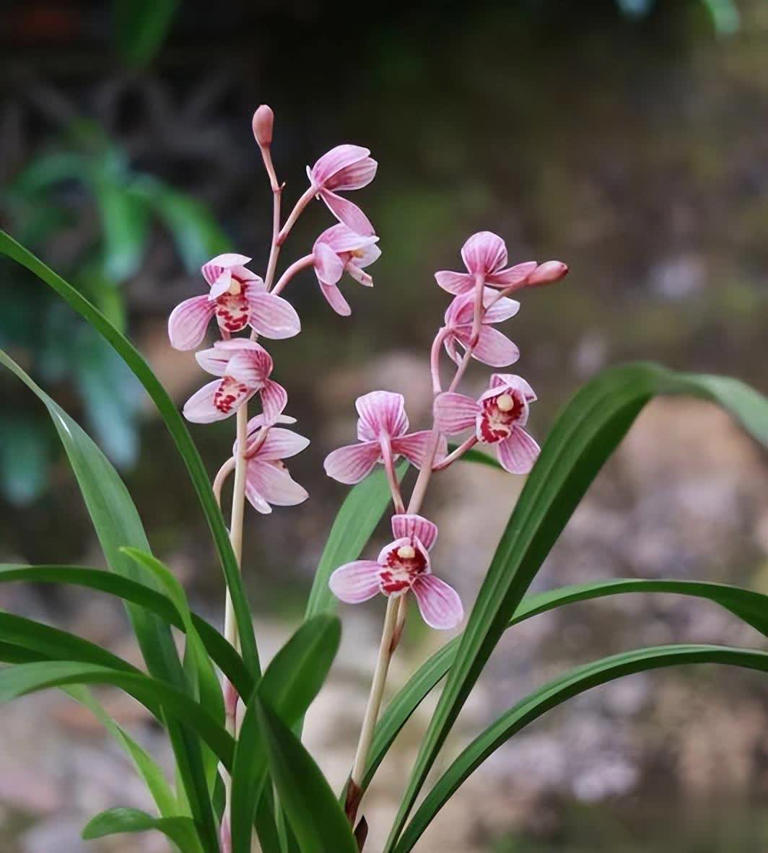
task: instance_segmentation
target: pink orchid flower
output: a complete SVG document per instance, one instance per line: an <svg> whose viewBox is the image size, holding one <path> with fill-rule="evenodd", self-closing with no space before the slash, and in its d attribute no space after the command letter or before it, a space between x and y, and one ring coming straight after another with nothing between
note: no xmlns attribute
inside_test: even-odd
<svg viewBox="0 0 768 853"><path fill-rule="evenodd" d="M452 587L432 574L429 553L437 538L438 530L434 523L416 514L397 514L392 517L392 529L395 540L384 547L376 560L359 560L344 565L334 571L329 581L332 592L345 603L359 603L368 600L380 592L386 596L397 596L405 594L410 590L414 593L423 619L431 627L438 629L452 629L462 621L464 613L459 595Z"/></svg>
<svg viewBox="0 0 768 853"><path fill-rule="evenodd" d="M538 266L535 261L525 262L506 268L508 257L507 248L501 237L489 231L482 231L471 236L460 250L467 272L441 271L435 273L436 280L440 287L453 294L465 294L473 291L478 282L497 288L506 288L523 284Z"/></svg>
<svg viewBox="0 0 768 853"><path fill-rule="evenodd" d="M324 466L327 474L338 481L347 484L356 484L365 478L378 462L382 462L391 470L394 462L402 455L418 468L422 465L431 448L432 434L429 430L408 433L409 424L402 394L384 391L374 391L357 398L355 405L359 416L357 430L359 443L342 447L330 453L326 458ZM447 453L446 440L442 439L434 459L440 461Z"/></svg>
<svg viewBox="0 0 768 853"><path fill-rule="evenodd" d="M173 347L180 350L192 350L202 342L211 319L215 316L221 330L227 334L239 332L249 325L256 333L272 339L283 339L297 335L301 327L298 315L292 305L283 298L267 292L264 281L245 266L251 259L243 255L228 253L217 256L203 266L201 271L210 288L209 294L190 298L179 304L170 315L168 327L170 341Z"/></svg>
<svg viewBox="0 0 768 853"><path fill-rule="evenodd" d="M483 292L484 311L476 344L472 350L472 357L492 367L504 367L517 361L519 357L519 349L507 336L492 327L493 324L501 322L516 315L520 307L520 303L506 297L499 298L495 292L487 288ZM445 312L443 336L445 349L451 359L458 364L462 360L457 350L457 343L466 350L470 347L473 336L473 327L475 308L475 299L472 293L456 296Z"/></svg>
<svg viewBox="0 0 768 853"><path fill-rule="evenodd" d="M312 188L316 196L321 198L336 218L357 233L365 235L373 234L374 230L369 220L357 205L338 195L336 191L347 191L359 189L368 185L374 179L377 169L377 162L369 156L370 150L359 145L343 144L335 147L321 157L312 167L307 169Z"/></svg>
<svg viewBox="0 0 768 853"><path fill-rule="evenodd" d="M267 351L256 342L243 338L229 340L216 342L212 348L196 353L196 359L202 368L213 375L221 378L207 384L193 395L184 406L183 413L187 420L196 423L209 423L227 418L258 392L266 418L275 420L287 403L287 394L284 388L269 378L273 368L273 361Z"/></svg>
<svg viewBox="0 0 768 853"><path fill-rule="evenodd" d="M273 426L274 422L290 423L295 420L282 415L272 419L262 414L251 419L248 424L246 478L246 497L253 507L263 515L272 512L272 506L293 506L301 503L308 498L308 492L292 478L283 461L303 451L310 443L308 439L287 429ZM233 455L237 453L237 443L234 444Z"/></svg>
<svg viewBox="0 0 768 853"><path fill-rule="evenodd" d="M343 223L339 223L324 231L315 242L312 253L314 269L323 294L334 311L343 316L350 316L351 310L337 285L345 271L356 281L365 286L373 286L373 281L370 275L364 272L364 268L376 261L381 254L380 249L375 245L378 241L378 236L357 234Z"/></svg>
<svg viewBox="0 0 768 853"><path fill-rule="evenodd" d="M495 445L499 462L509 473L524 474L530 471L540 452L539 446L524 428L527 423L529 412L529 404L537 398L530 385L519 376L510 374L493 374L489 388L477 401L461 393L445 392L437 397L434 404L435 424L443 432L451 436L473 427L476 434L465 443L467 448L478 442L489 445Z"/></svg>

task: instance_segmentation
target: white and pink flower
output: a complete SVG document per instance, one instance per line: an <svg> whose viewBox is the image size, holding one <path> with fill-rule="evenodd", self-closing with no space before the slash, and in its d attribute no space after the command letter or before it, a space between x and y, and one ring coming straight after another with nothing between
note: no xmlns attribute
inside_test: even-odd
<svg viewBox="0 0 768 853"><path fill-rule="evenodd" d="M272 506L294 506L308 499L308 492L292 478L283 460L297 455L309 445L309 439L281 427L272 426L273 422L293 422L292 418L282 416L272 419L259 415L249 420L246 450L246 498L259 513L267 514L272 511ZM237 455L238 449L236 443L232 453Z"/></svg>
<svg viewBox="0 0 768 853"><path fill-rule="evenodd" d="M358 234L368 235L374 233L374 229L367 217L357 205L337 194L341 191L357 190L366 186L374 179L378 165L376 161L370 157L370 149L350 144L343 144L335 147L322 156L307 172L315 195L322 200L337 219Z"/></svg>
<svg viewBox="0 0 768 853"><path fill-rule="evenodd" d="M330 453L325 459L325 471L332 478L346 484L358 483L367 476L377 463L382 462L391 470L393 464L400 456L404 456L417 467L421 467L431 450L432 436L430 431L408 432L409 423L405 410L404 399L401 394L385 391L374 391L357 398L355 405L359 416L357 428L358 443L340 448ZM434 459L438 461L446 455L445 439L441 439Z"/></svg>
<svg viewBox="0 0 768 853"><path fill-rule="evenodd" d="M529 413L529 404L537 398L530 385L521 377L511 374L494 374L491 378L489 389L477 400L459 393L445 392L435 399L434 410L436 427L448 435L455 435L471 428L476 432L465 444L467 448L478 442L495 446L499 462L509 473L524 474L530 471L540 452L539 446L525 429Z"/></svg>
<svg viewBox="0 0 768 853"><path fill-rule="evenodd" d="M332 592L345 603L360 603L368 600L380 592L386 596L400 596L412 591L415 596L423 619L431 627L438 629L453 629L463 620L464 612L459 595L452 587L432 574L429 552L437 539L438 529L434 523L417 514L397 514L392 517L392 531L395 539L383 548L376 560L359 560L343 565L332 574L329 583Z"/></svg>
<svg viewBox="0 0 768 853"><path fill-rule="evenodd" d="M269 378L273 368L273 360L264 348L257 343L244 337L216 342L213 347L196 353L196 358L201 367L209 373L220 378L205 385L190 398L184 406L183 413L187 420L197 423L209 423L227 418L258 392L266 419L275 421L287 404L287 395L284 388Z"/></svg>
<svg viewBox="0 0 768 853"><path fill-rule="evenodd" d="M483 294L483 314L479 324L475 324L475 296L471 293L456 296L446 311L444 319L445 327L442 332L445 349L451 359L458 364L461 360L461 355L457 350L457 344L465 350L471 348L473 358L493 367L504 367L516 362L519 357L519 349L505 334L493 328L493 324L502 322L516 315L521 305L515 300L499 296L493 290L485 288ZM479 326L476 342L472 345L476 325Z"/></svg>
<svg viewBox="0 0 768 853"><path fill-rule="evenodd" d="M211 319L215 316L219 327L225 335L238 332L249 326L258 334L271 339L283 339L297 335L301 327L299 317L292 305L281 297L267 292L263 279L245 267L251 259L241 254L227 253L214 258L203 266L201 271L210 288L209 293L188 299L179 304L170 315L168 327L171 345L180 350L192 350L202 342Z"/></svg>
<svg viewBox="0 0 768 853"><path fill-rule="evenodd" d="M376 245L378 237L372 234L366 235L358 234L343 223L338 223L324 231L317 239L313 247L312 260L315 272L323 294L334 311L343 316L350 316L351 310L337 285L345 271L355 280L365 286L373 286L373 281L370 275L364 272L364 268L376 261L381 256L381 251Z"/></svg>

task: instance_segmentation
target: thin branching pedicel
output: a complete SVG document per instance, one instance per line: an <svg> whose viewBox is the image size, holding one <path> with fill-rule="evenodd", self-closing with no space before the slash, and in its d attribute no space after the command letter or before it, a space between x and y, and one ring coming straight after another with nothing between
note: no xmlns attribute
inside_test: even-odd
<svg viewBox="0 0 768 853"><path fill-rule="evenodd" d="M420 514L432 473L448 467L477 443L494 446L501 466L511 473L528 474L540 451L536 442L525 429L530 404L536 397L530 385L518 375L495 373L491 376L488 390L477 400L456 391L472 358L497 369L515 363L519 357L518 347L494 326L517 315L520 304L508 296L521 288L556 282L565 276L568 268L560 261L526 262L507 268L507 249L502 238L488 231L471 235L461 250L466 272L439 271L435 275L438 284L454 296L432 344L429 361L434 400L432 429L410 432L402 394L376 390L357 399L358 443L330 452L325 463L326 474L345 484L359 483L379 462L385 466L395 512L391 519L393 540L383 548L376 560L358 560L339 567L330 578L331 591L345 603L361 603L382 592L388 599L378 658L348 786L346 804L347 815L354 826L362 792L362 782L385 687L390 660L398 644L404 625L408 592L413 593L424 621L435 629L453 629L463 621L464 610L456 590L433 574L429 553L438 536L437 526ZM420 470L407 504L404 500L394 465L401 455ZM452 362L454 372L447 386L443 386L440 359L443 350ZM446 438L472 430L471 434L449 454Z"/></svg>
<svg viewBox="0 0 768 853"><path fill-rule="evenodd" d="M212 346L195 353L200 367L217 378L196 391L184 406L184 416L193 423L211 423L236 415L236 436L232 457L222 465L212 487L218 502L226 478L235 472L229 534L238 563L242 567L243 518L246 499L257 512L269 514L274 506L294 506L309 497L305 489L293 480L283 461L304 450L310 441L282 426L296 421L284 413L289 398L284 388L271 378L274 366L272 358L256 338L283 339L295 336L302 329L299 317L291 303L279 295L298 273L312 266L325 299L338 314L347 316L352 312L338 285L345 273L365 287L374 283L365 269L379 257L378 239L370 222L357 205L337 193L365 187L375 176L377 165L366 148L346 144L335 147L308 169L310 183L284 222L280 219L283 187L278 179L271 154L275 114L264 104L254 114L252 126L273 195L273 225L266 272L262 277L250 270L251 257L234 253L218 255L201 268L208 292L187 299L175 308L169 318L170 343L179 350L193 350L201 345L213 318L221 337ZM280 253L297 219L314 198L321 199L339 222L319 234L310 253L291 263L275 282ZM222 684L228 732L237 738L239 730L239 695L226 678ZM231 852L230 813L231 781L225 772L227 799L220 832L222 853ZM239 643L231 600L227 593L224 636L237 650ZM253 398L258 400L261 412L248 420L248 404Z"/></svg>

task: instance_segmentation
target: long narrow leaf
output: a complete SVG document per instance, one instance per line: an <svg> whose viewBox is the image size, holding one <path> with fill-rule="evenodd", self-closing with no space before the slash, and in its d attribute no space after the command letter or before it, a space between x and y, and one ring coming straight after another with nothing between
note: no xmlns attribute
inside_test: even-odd
<svg viewBox="0 0 768 853"><path fill-rule="evenodd" d="M731 585L694 581L655 579L612 579L605 581L568 586L525 597L507 626L508 628L536 615L569 604L621 594L640 593L658 593L691 596L711 601L725 608L768 637L768 596ZM460 640L457 636L428 659L411 677L392 699L378 722L363 783L364 788L368 786L375 772L399 732L423 700L449 671L455 659Z"/></svg>
<svg viewBox="0 0 768 853"><path fill-rule="evenodd" d="M181 816L156 818L140 810L125 808L112 808L97 815L83 829L82 836L84 840L92 840L115 834L126 833L135 833L156 830L162 832L185 853L193 853L200 850L196 829L191 819Z"/></svg>
<svg viewBox="0 0 768 853"><path fill-rule="evenodd" d="M496 552L461 639L455 661L422 744L385 850L392 850L437 755L479 675L529 585L592 480L650 399L659 394L688 394L713 401L724 407L759 441L768 445L768 400L741 382L721 377L679 374L651 364L634 364L607 370L581 389L558 418L525 485Z"/></svg>
<svg viewBox="0 0 768 853"><path fill-rule="evenodd" d="M411 850L435 815L469 775L494 751L516 733L550 709L572 697L593 687L627 675L659 668L685 664L718 663L766 672L768 668L768 653L746 649L701 645L672 645L640 649L604 658L573 670L546 684L515 705L472 742L449 767L432 788L414 815L394 849L396 853L406 853Z"/></svg>
<svg viewBox="0 0 768 853"><path fill-rule="evenodd" d="M298 739L273 710L257 696L255 700L259 725L266 743L270 769L280 800L302 853L358 853L358 848L346 817L334 794L317 765Z"/></svg>

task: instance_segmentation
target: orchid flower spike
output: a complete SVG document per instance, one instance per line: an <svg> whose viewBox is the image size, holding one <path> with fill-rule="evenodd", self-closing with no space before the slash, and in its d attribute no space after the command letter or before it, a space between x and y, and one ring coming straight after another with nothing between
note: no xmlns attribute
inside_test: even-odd
<svg viewBox="0 0 768 853"><path fill-rule="evenodd" d="M348 563L335 570L329 580L330 589L341 600L347 603L359 603L371 599L378 591L388 597L404 595L410 590L414 593L423 619L431 627L438 629L453 629L463 620L464 611L458 593L449 585L432 574L429 553L437 538L438 530L434 523L416 514L397 514L392 517L392 530L395 540L384 547L376 560L360 560Z"/></svg>
<svg viewBox="0 0 768 853"><path fill-rule="evenodd" d="M525 285L527 278L538 268L535 261L524 262L507 268L508 253L505 243L498 235L488 231L482 231L471 236L460 250L467 272L441 271L434 273L438 285L450 293L458 295L472 292L479 282L496 288L506 288Z"/></svg>
<svg viewBox="0 0 768 853"><path fill-rule="evenodd" d="M235 338L229 340L216 342L212 348L198 352L196 358L201 367L208 372L220 378L207 384L193 395L184 406L183 413L187 420L196 423L209 423L227 418L258 392L266 419L274 422L283 410L287 402L287 394L284 388L269 378L273 368L273 360L264 348L257 343L245 338Z"/></svg>
<svg viewBox="0 0 768 853"><path fill-rule="evenodd" d="M303 451L310 443L308 439L287 429L273 426L273 422L291 422L295 419L282 416L272 419L261 414L249 420L246 447L246 498L259 513L267 514L272 511L272 506L294 506L308 499L308 492L292 478L283 461ZM238 449L236 442L232 454L237 455Z"/></svg>
<svg viewBox="0 0 768 853"><path fill-rule="evenodd" d="M521 305L515 300L499 296L491 289L485 287L483 295L484 312L481 321L479 335L475 345L472 350L472 357L492 367L502 367L515 363L519 357L519 349L507 336L491 326L496 323L502 322L516 315ZM452 360L458 364L461 360L461 356L457 351L457 345L461 345L463 349L468 349L472 342L475 301L472 292L454 298L445 313L444 344L447 353Z"/></svg>
<svg viewBox="0 0 768 853"><path fill-rule="evenodd" d="M284 299L267 291L264 281L245 266L251 259L241 254L228 253L217 256L203 266L201 272L210 289L208 294L190 298L179 304L170 315L168 328L171 345L178 350L192 350L202 342L211 319L215 315L220 329L227 334L236 333L249 326L258 334L271 339L289 338L299 333L301 327L299 317L292 305Z"/></svg>
<svg viewBox="0 0 768 853"><path fill-rule="evenodd" d="M359 416L357 430L359 443L339 448L327 456L324 465L327 475L338 481L350 485L360 482L381 461L391 470L395 461L402 455L417 467L421 467L430 449L432 437L430 430L408 433L409 425L402 394L384 391L374 391L357 398L355 405ZM434 460L439 461L445 457L447 450L446 439L442 438Z"/></svg>
<svg viewBox="0 0 768 853"><path fill-rule="evenodd" d="M530 471L540 452L539 446L525 429L529 413L529 404L537 398L530 385L519 376L510 374L494 374L491 378L489 388L477 401L461 393L445 392L436 397L434 408L436 427L448 435L453 435L474 427L476 441L488 445L494 445L500 463L509 473L524 474Z"/></svg>
<svg viewBox="0 0 768 853"><path fill-rule="evenodd" d="M345 271L354 279L364 286L373 286L373 281L370 275L364 272L364 268L376 261L382 252L376 245L378 237L372 234L368 235L357 234L343 223L338 223L324 231L317 239L313 247L313 265L322 293L335 312L343 316L350 316L351 310L337 285Z"/></svg>
<svg viewBox="0 0 768 853"><path fill-rule="evenodd" d="M378 164L370 156L370 150L359 145L343 144L335 147L325 154L311 167L307 168L308 177L316 196L322 200L337 219L355 232L364 235L374 234L374 230L369 220L357 205L338 195L336 191L347 191L359 189L368 185L375 176Z"/></svg>

